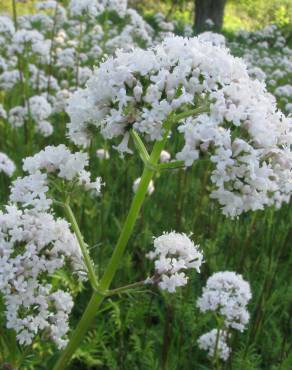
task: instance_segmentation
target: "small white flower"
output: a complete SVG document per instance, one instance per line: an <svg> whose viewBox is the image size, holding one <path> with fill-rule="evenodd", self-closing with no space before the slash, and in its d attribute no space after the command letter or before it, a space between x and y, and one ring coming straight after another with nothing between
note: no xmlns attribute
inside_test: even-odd
<svg viewBox="0 0 292 370"><path fill-rule="evenodd" d="M165 150L163 150L160 155L160 160L162 163L169 162L171 158L171 157L170 153Z"/></svg>
<svg viewBox="0 0 292 370"><path fill-rule="evenodd" d="M150 195L154 192L155 188L154 186L154 182L151 180L149 184L147 189L147 193ZM138 178L134 181L133 186L133 191L135 194L137 190L141 180L141 178Z"/></svg>
<svg viewBox="0 0 292 370"><path fill-rule="evenodd" d="M108 160L110 157L108 150L101 148L97 150L96 153L97 157L100 159Z"/></svg>

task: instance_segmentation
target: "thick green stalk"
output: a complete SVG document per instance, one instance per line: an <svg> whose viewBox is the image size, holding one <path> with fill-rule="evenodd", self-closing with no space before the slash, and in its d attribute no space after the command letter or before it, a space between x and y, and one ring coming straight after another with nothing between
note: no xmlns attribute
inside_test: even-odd
<svg viewBox="0 0 292 370"><path fill-rule="evenodd" d="M126 247L132 233L141 208L147 193L148 187L150 182L156 170L145 166L140 182L134 197L128 214L119 238L116 245L113 253L102 278L100 281L98 291L94 291L81 319L72 335L68 345L62 353L53 370L64 370L68 365L71 359L85 335L97 313L97 311L104 299L112 281L116 273L124 253ZM176 123L180 119L193 115L201 113L203 109L201 107L178 115L172 115L164 122L164 134L162 140L155 142L149 161L153 168L157 167L161 152L164 148L166 142L172 125Z"/></svg>

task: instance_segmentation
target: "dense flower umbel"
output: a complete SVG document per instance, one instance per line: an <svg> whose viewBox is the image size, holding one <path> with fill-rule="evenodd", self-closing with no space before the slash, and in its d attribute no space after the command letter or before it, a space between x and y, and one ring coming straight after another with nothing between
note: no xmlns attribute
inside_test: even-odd
<svg viewBox="0 0 292 370"><path fill-rule="evenodd" d="M192 165L202 154L208 152L214 165L211 180L214 186L211 196L219 201L225 215L233 217L250 210L256 210L273 205L280 207L283 202L288 202L292 191L292 155L290 149L292 141L292 121L277 110L275 99L267 92L264 84L249 77L245 65L240 59L232 57L227 49L203 41L199 38L186 39L179 37L171 37L155 47L147 50L135 49L130 52L117 52L116 56L102 63L89 80L86 89L77 91L69 100L68 112L72 121L68 125L70 138L77 144L85 146L89 144L94 127L99 129L105 138L123 137L122 144L116 147L119 151L132 153L127 144L129 139L128 130L133 128L150 140L160 140L163 132L162 124L172 112L176 112L202 104L202 100L211 102L210 108L196 118L191 117L181 121L178 130L184 135L185 145L176 157L188 166Z"/></svg>
<svg viewBox="0 0 292 370"><path fill-rule="evenodd" d="M209 357L214 358L216 347L216 341L217 343L217 351L218 358L222 359L223 361L227 361L230 355L231 351L231 350L227 343L227 332L223 330L222 330L218 333L218 329L214 329L209 332L206 333L199 337L198 342L198 346L202 349L207 351ZM218 342L217 341L217 337L219 333Z"/></svg>
<svg viewBox="0 0 292 370"><path fill-rule="evenodd" d="M147 256L150 259L155 261L155 276L153 280L154 282L158 281L158 285L162 289L172 293L176 291L176 288L187 284L188 278L184 272L189 269L194 269L198 272L200 272L200 267L203 261L203 255L199 250L199 246L195 245L191 239L187 235L174 232L166 233L154 239L154 251L149 252Z"/></svg>
<svg viewBox="0 0 292 370"><path fill-rule="evenodd" d="M20 344L29 345L37 334L44 330L54 340L59 348L63 347L66 343L66 334L69 328L68 317L73 306L72 298L70 294L60 289L56 290L48 283L48 278L58 270L70 262L71 268L82 279L84 268L81 253L75 236L71 233L67 222L61 219L55 220L52 214L44 213L36 213L28 210L24 211L18 209L14 206L7 206L5 212L0 212L0 290L3 295L6 308L5 312L7 323L7 327L15 330Z"/></svg>
<svg viewBox="0 0 292 370"><path fill-rule="evenodd" d="M198 104L199 98L214 90L218 90L222 84L229 84L234 80L238 80L242 74L246 74L244 66L241 61L231 56L227 50L202 42L198 38L186 39L179 37L170 37L154 48L146 50L136 49L127 53L119 51L116 56L102 63L89 80L87 88L79 91L70 99L68 110L71 120L69 126L69 133L72 140L78 145L88 145L90 140L90 125L98 127L106 138L123 136L131 126L152 140L160 139L162 134L162 123L172 111L180 111L187 103L190 107Z"/></svg>
<svg viewBox="0 0 292 370"><path fill-rule="evenodd" d="M53 200L47 197L47 193L49 189L48 175L54 175L58 178L71 182L78 186L82 186L86 191L90 191L95 195L99 195L101 190L102 182L99 176L92 182L90 178L91 174L85 169L88 165L88 154L79 152L75 153L71 153L69 149L63 144L58 146L48 146L37 154L31 157L24 159L23 164L23 169L29 173L29 175L15 180L12 185L10 199L13 202L19 203L26 207L33 207L39 210L48 210Z"/></svg>
<svg viewBox="0 0 292 370"><path fill-rule="evenodd" d="M224 319L224 325L240 331L243 331L249 320L249 314L247 310L247 305L252 296L251 293L249 283L243 280L242 276L233 272L226 271L224 272L218 272L212 275L208 280L206 286L203 290L202 296L198 299L197 304L199 308L202 312L210 311L214 312Z"/></svg>

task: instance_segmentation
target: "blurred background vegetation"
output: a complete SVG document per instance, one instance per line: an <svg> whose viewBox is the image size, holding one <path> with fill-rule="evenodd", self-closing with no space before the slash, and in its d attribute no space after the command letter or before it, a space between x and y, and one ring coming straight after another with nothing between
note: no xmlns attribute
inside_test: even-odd
<svg viewBox="0 0 292 370"><path fill-rule="evenodd" d="M250 31L264 27L269 24L276 24L278 27L288 29L292 32L292 0L226 0L224 16L224 22L223 26L225 31L232 32L242 28ZM195 4L196 0L129 0L130 6L143 11L145 14L150 16L158 12L166 14L169 18L188 23L194 23ZM19 14L23 14L33 11L36 0L17 0ZM0 13L6 12L11 13L12 9L12 0L1 0L0 5ZM197 2L208 3L208 1L218 4L221 1L215 0L197 0ZM65 4L68 1L64 0L59 2Z"/></svg>

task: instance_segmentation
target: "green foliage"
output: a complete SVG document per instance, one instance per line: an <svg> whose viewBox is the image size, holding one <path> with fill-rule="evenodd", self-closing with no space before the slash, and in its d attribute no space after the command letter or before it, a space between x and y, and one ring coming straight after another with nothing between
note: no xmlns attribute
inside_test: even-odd
<svg viewBox="0 0 292 370"><path fill-rule="evenodd" d="M17 1L17 7L19 14L24 14L33 12L35 8L34 5L37 1L35 0L27 0L23 1ZM3 13L7 13L12 14L12 0L1 0L0 7L0 12Z"/></svg>
<svg viewBox="0 0 292 370"><path fill-rule="evenodd" d="M228 22L228 17L232 14L234 18L239 22L242 18L242 26L246 25L249 29L261 28L269 24L275 24L280 27L284 27L291 23L292 19L292 4L290 0L268 0L270 1L262 0L229 0L226 11L226 22Z"/></svg>

